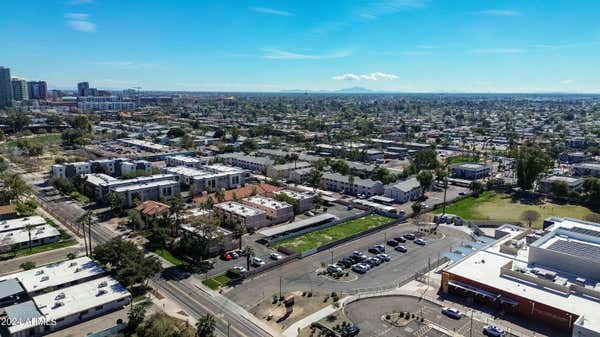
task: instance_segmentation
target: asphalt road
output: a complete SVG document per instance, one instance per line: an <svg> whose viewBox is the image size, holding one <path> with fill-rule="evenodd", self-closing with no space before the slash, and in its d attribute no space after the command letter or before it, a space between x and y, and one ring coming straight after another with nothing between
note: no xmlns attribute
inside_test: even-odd
<svg viewBox="0 0 600 337"><path fill-rule="evenodd" d="M248 309L254 306L264 298L269 298L274 294L279 294L281 283L281 290L283 294L293 291L310 291L324 293L333 292L356 292L381 288L389 288L409 278L414 277L416 271L427 266L429 261L433 262L437 260L440 254L449 251L451 246L456 246L465 241L471 240L464 232L450 228L441 228L445 235L443 239L424 238L429 242L426 246L419 246L411 242L404 244L408 249L408 253L401 253L394 251L392 247L386 246L386 252L392 256L392 260L374 268L365 274L359 275L351 271L349 272L359 277L354 281L338 281L317 274L316 269L321 268L322 263L329 264L332 260L332 252L334 264L342 257L350 255L353 251L358 250L368 255L368 248L376 244L385 244L385 238L389 239L402 233L415 231L417 227L407 222L344 244L299 260L294 261L269 271L262 273L251 279L246 280L226 293L226 296Z"/></svg>

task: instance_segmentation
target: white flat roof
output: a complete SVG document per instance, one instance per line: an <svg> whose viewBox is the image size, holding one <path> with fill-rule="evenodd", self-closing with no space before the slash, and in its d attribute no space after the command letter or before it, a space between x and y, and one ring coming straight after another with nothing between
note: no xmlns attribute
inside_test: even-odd
<svg viewBox="0 0 600 337"><path fill-rule="evenodd" d="M0 232L11 231L23 228L28 225L38 226L46 224L46 221L41 216L32 216L14 219L4 220L0 221Z"/></svg>
<svg viewBox="0 0 600 337"><path fill-rule="evenodd" d="M256 205L260 205L270 209L277 210L284 208L291 207L292 207L290 204L270 198L259 196L253 196L243 199L243 200Z"/></svg>
<svg viewBox="0 0 600 337"><path fill-rule="evenodd" d="M119 186L112 189L116 192L123 192L149 188L164 186L177 185L178 183L177 181L173 180L159 180L161 181L156 181L145 183L140 183L122 186Z"/></svg>
<svg viewBox="0 0 600 337"><path fill-rule="evenodd" d="M29 241L29 232L25 229L17 229L17 230L2 232L0 234L0 246L2 246L18 244ZM31 240L38 240L58 236L60 235L60 232L55 228L49 225L44 225L38 226L31 230Z"/></svg>
<svg viewBox="0 0 600 337"><path fill-rule="evenodd" d="M97 279L33 297L33 301L47 322L67 317L102 305L111 303L131 296L127 289L110 276L106 276ZM40 322L30 321L23 324L14 325L8 329L12 333L24 330L36 325L42 324ZM34 322L39 324L31 324Z"/></svg>
<svg viewBox="0 0 600 337"><path fill-rule="evenodd" d="M21 272L11 274L0 277L0 280L15 278L19 280L27 292L31 292L50 287L65 284L92 276L99 275L104 272L100 266L87 257L81 257L75 259L60 262Z"/></svg>
<svg viewBox="0 0 600 337"><path fill-rule="evenodd" d="M279 191L274 192L274 194L285 194L292 198L296 200L301 200L311 198L315 196L315 194L314 193L293 191L293 190L284 189Z"/></svg>
<svg viewBox="0 0 600 337"><path fill-rule="evenodd" d="M265 213L263 211L237 202L229 201L231 202L225 202L217 204L214 206L222 209L236 214L242 216L253 216Z"/></svg>
<svg viewBox="0 0 600 337"><path fill-rule="evenodd" d="M520 280L515 279L501 274L501 268L511 262L523 266L528 266L527 260L502 253L499 250L501 244L512 238L519 233L510 234L487 248L476 252L469 256L447 267L445 271L482 284L519 296L528 298L566 312L586 317L586 323L592 321L593 329L597 331L600 330L600 311L598 302L590 298L581 296L574 293L562 293ZM536 265L533 267L544 267Z"/></svg>

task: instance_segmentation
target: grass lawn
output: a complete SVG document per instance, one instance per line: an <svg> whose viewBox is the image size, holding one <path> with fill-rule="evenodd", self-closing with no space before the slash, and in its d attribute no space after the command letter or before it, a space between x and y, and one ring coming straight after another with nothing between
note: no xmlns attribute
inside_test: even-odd
<svg viewBox="0 0 600 337"><path fill-rule="evenodd" d="M218 289L221 286L225 284L231 280L226 274L222 274L212 278L202 281L203 284L214 290Z"/></svg>
<svg viewBox="0 0 600 337"><path fill-rule="evenodd" d="M56 242L38 246L34 246L30 251L29 248L23 248L19 249L14 252L15 257L25 256L34 254L48 251L56 249L63 248L75 245L78 243L75 239L68 239L70 240L60 241Z"/></svg>
<svg viewBox="0 0 600 337"><path fill-rule="evenodd" d="M359 232L369 229L391 222L393 219L375 214L369 214L369 215L330 227L322 229L302 235L280 241L274 244L274 247L284 246L295 251L302 252L319 247L327 243L347 237Z"/></svg>
<svg viewBox="0 0 600 337"><path fill-rule="evenodd" d="M448 160L451 165L454 165L468 163L477 163L481 160L477 157L465 155L460 155L458 156L448 157Z"/></svg>
<svg viewBox="0 0 600 337"><path fill-rule="evenodd" d="M485 192L479 198L469 197L458 201L446 207L446 213L458 215L464 219L471 220L522 221L520 218L524 210L536 210L540 215L540 219L532 224L535 227L541 228L544 219L550 216L568 217L582 219L587 215L593 213L591 210L583 206L568 204L557 204L549 202L542 202L538 204L530 204L524 203L518 200L513 200L510 195L499 193ZM437 209L435 213L440 214L443 210Z"/></svg>
<svg viewBox="0 0 600 337"><path fill-rule="evenodd" d="M61 143L62 139L61 138L61 134L46 134L42 135L38 135L30 137L25 137L22 139L26 139L32 142L37 143L48 146L57 144ZM13 141L9 141L5 144L9 147L17 147L17 143L14 139Z"/></svg>
<svg viewBox="0 0 600 337"><path fill-rule="evenodd" d="M85 203L90 201L90 198L85 195L82 194L77 191L74 191L70 193L70 197L71 197L81 202Z"/></svg>
<svg viewBox="0 0 600 337"><path fill-rule="evenodd" d="M188 265L188 263L180 259L175 256L168 250L164 248L159 248L155 250L152 251L163 258L176 266L179 266Z"/></svg>

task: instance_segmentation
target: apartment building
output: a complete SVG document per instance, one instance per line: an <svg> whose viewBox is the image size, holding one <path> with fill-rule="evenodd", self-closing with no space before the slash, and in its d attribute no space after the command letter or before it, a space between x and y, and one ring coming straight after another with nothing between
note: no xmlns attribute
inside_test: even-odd
<svg viewBox="0 0 600 337"><path fill-rule="evenodd" d="M248 228L260 228L270 224L265 212L259 209L251 207L250 206L233 201L229 201L223 203L215 204L213 207L215 214L220 220L222 224L232 227L238 224L242 224Z"/></svg>
<svg viewBox="0 0 600 337"><path fill-rule="evenodd" d="M199 169L203 167L202 166L206 165L206 160L196 157L185 156L181 155L174 156L169 156L165 157L166 166L170 167L183 166L195 168Z"/></svg>
<svg viewBox="0 0 600 337"><path fill-rule="evenodd" d="M356 195L362 194L368 196L383 194L384 191L383 182L355 177L352 179L348 176L337 173L325 172L321 178L321 185L327 189L333 191L337 191L349 194Z"/></svg>
<svg viewBox="0 0 600 337"><path fill-rule="evenodd" d="M92 173L104 173L115 176L120 176L127 175L139 170L148 174L152 172L152 165L150 162L143 160L130 160L122 158L117 158L113 159L103 159L84 162L76 162L51 165L51 173L53 177L70 178Z"/></svg>
<svg viewBox="0 0 600 337"><path fill-rule="evenodd" d="M485 164L469 163L453 166L451 169L452 173L452 177L455 178L471 180L481 179L487 177L491 174L491 167Z"/></svg>
<svg viewBox="0 0 600 337"><path fill-rule="evenodd" d="M315 197L315 193L309 192L299 192L287 189L277 191L272 194L276 196L280 194L284 194L296 201L298 208L298 212L304 212L309 210L313 208L313 205Z"/></svg>
<svg viewBox="0 0 600 337"><path fill-rule="evenodd" d="M422 189L416 177L412 177L402 181L398 182L388 185L384 187L384 196L390 198L399 203L404 203L409 201L414 200L421 196L422 192Z"/></svg>
<svg viewBox="0 0 600 337"><path fill-rule="evenodd" d="M540 180L540 184L539 187L541 191L547 193L551 191L553 184L558 183L565 183L568 187L568 191L577 191L581 190L584 180L580 178L563 176L549 176Z"/></svg>
<svg viewBox="0 0 600 337"><path fill-rule="evenodd" d="M249 206L260 210L266 213L266 216L271 225L280 223L288 221L294 217L294 213L293 206L285 202L279 201L271 198L260 196L251 196L241 200L242 203Z"/></svg>
<svg viewBox="0 0 600 337"><path fill-rule="evenodd" d="M225 164L243 168L256 172L266 173L268 167L274 164L274 162L271 158L252 156L246 155L242 153L228 153L217 156L221 158Z"/></svg>
<svg viewBox="0 0 600 337"><path fill-rule="evenodd" d="M578 176L591 176L595 177L600 178L600 163L594 163L591 162L587 163L580 163L573 165L572 169L573 173L573 175Z"/></svg>
<svg viewBox="0 0 600 337"><path fill-rule="evenodd" d="M268 177L275 179L282 180L286 180L290 179L292 172L299 169L309 168L313 165L311 163L302 161L297 161L299 162L294 162L276 165L268 166L266 173Z"/></svg>
<svg viewBox="0 0 600 337"><path fill-rule="evenodd" d="M237 168L221 165L212 165L208 166L204 166L200 169L187 166L179 166L163 168L162 172L168 174L172 174L177 176L179 181L184 187L189 188L194 194L198 194L204 191L210 192L214 192L222 188L227 189L231 189L239 187L245 182L245 171Z"/></svg>
<svg viewBox="0 0 600 337"><path fill-rule="evenodd" d="M31 238L31 246L37 246L58 241L60 238L60 232L54 227L46 223L44 219L38 216L27 217L0 221L0 253L29 247Z"/></svg>
<svg viewBox="0 0 600 337"><path fill-rule="evenodd" d="M120 180L104 174L89 174L85 175L85 189L88 194L93 195L96 200L101 201L106 201L106 196L110 191L124 195L124 201L123 206L131 208L134 204L134 200L138 199L141 202L152 200L156 201L162 198L169 200L176 195L180 193L180 185L177 176L172 174L160 174L135 178L131 179Z"/></svg>

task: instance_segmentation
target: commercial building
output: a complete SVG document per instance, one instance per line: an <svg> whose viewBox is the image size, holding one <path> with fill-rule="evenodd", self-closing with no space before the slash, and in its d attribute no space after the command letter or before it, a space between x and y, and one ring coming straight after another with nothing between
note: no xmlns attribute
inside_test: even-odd
<svg viewBox="0 0 600 337"><path fill-rule="evenodd" d="M452 177L462 179L473 180L477 179L481 179L487 177L491 174L491 168L488 164L467 163L464 164L458 165L451 167L452 173Z"/></svg>
<svg viewBox="0 0 600 337"><path fill-rule="evenodd" d="M589 161L592 159L592 154L587 152L572 152L568 153L564 153L560 155L559 159L561 162L568 163L580 163L584 162Z"/></svg>
<svg viewBox="0 0 600 337"><path fill-rule="evenodd" d="M537 235L530 229L506 225L496 230L496 236L499 240L484 248L452 264L442 271L442 291L449 292L488 306L500 313L508 313L529 321L570 333L574 336L600 336L600 313L598 306L600 295L600 224L577 220L552 217L544 221L545 230Z"/></svg>
<svg viewBox="0 0 600 337"><path fill-rule="evenodd" d="M563 183L567 185L569 191L579 191L582 187L583 183L583 179L579 178L564 176L549 176L540 180L540 185L539 187L541 191L547 193L551 191L553 185L557 183Z"/></svg>
<svg viewBox="0 0 600 337"><path fill-rule="evenodd" d="M45 81L28 81L27 83L29 98L32 99L39 99L43 100L47 98L47 85Z"/></svg>
<svg viewBox="0 0 600 337"><path fill-rule="evenodd" d="M11 81L10 68L0 67L0 109L11 105L13 97L12 96L12 85Z"/></svg>
<svg viewBox="0 0 600 337"><path fill-rule="evenodd" d="M88 96L89 94L89 83L87 82L81 82L77 84L78 94L78 96Z"/></svg>
<svg viewBox="0 0 600 337"><path fill-rule="evenodd" d="M600 163L593 163L589 162L591 163L580 163L573 165L572 169L573 173L573 175L578 176L591 176L595 177L600 178Z"/></svg>
<svg viewBox="0 0 600 337"><path fill-rule="evenodd" d="M32 246L36 246L58 241L60 238L60 232L52 226L48 225L44 219L38 216L20 218L0 221L0 253L22 248L29 247L30 241Z"/></svg>
<svg viewBox="0 0 600 337"><path fill-rule="evenodd" d="M214 192L222 188L229 189L240 187L245 181L245 171L240 169L223 165L210 165L204 166L201 169L185 166L166 167L162 169L163 173L175 175L178 177L178 181L185 187L189 187L195 195L204 191Z"/></svg>
<svg viewBox="0 0 600 337"><path fill-rule="evenodd" d="M266 226L270 224L264 211L233 201L226 202L213 205L213 208L216 216L220 219L221 223L232 227L238 224L242 224L248 228L258 228Z"/></svg>
<svg viewBox="0 0 600 337"><path fill-rule="evenodd" d="M136 109L136 103L132 101L124 101L121 97L115 96L83 96L78 98L78 102L77 105L80 110L88 112L91 111L130 111Z"/></svg>
<svg viewBox="0 0 600 337"><path fill-rule="evenodd" d="M342 175L338 173L325 172L321 178L321 185L327 189L333 191L340 191L344 193L355 195L363 194L364 195L369 196L382 194L384 191L383 182L355 177L352 179L348 176Z"/></svg>
<svg viewBox="0 0 600 337"><path fill-rule="evenodd" d="M285 202L276 200L271 198L260 196L251 196L241 200L242 203L251 207L261 210L266 213L266 216L271 225L274 224L278 224L289 220L294 217L294 213L293 206Z"/></svg>
<svg viewBox="0 0 600 337"><path fill-rule="evenodd" d="M294 162L276 165L272 165L267 167L266 173L268 177L281 180L286 180L290 179L291 172L298 169L308 168L312 166L310 162L299 161L298 162Z"/></svg>
<svg viewBox="0 0 600 337"><path fill-rule="evenodd" d="M159 144L143 140L136 139L132 138L123 138L117 140L117 142L129 147L134 147L144 151L151 152L167 152L173 150L168 146Z"/></svg>
<svg viewBox="0 0 600 337"><path fill-rule="evenodd" d="M259 157L246 155L242 153L228 153L217 156L221 158L225 164L239 167L250 170L256 172L266 173L267 167L272 165L275 163L272 159L264 157Z"/></svg>
<svg viewBox="0 0 600 337"><path fill-rule="evenodd" d="M313 205L315 197L315 193L309 192L299 192L287 189L277 191L272 194L275 196L283 194L294 200L297 204L298 212L304 212L309 210L313 208Z"/></svg>
<svg viewBox="0 0 600 337"><path fill-rule="evenodd" d="M18 78L12 78L11 82L13 99L16 101L21 101L28 100L29 98L27 82L26 80Z"/></svg>
<svg viewBox="0 0 600 337"><path fill-rule="evenodd" d="M397 203L404 203L409 201L414 200L421 196L422 192L422 188L416 177L412 177L402 181L398 182L388 185L384 187L384 196L390 198L394 199Z"/></svg>
<svg viewBox="0 0 600 337"><path fill-rule="evenodd" d="M312 168L308 167L306 168L305 168L294 170L289 173L289 180L294 182L297 183L303 183L307 182L310 176L310 171L311 173Z"/></svg>

